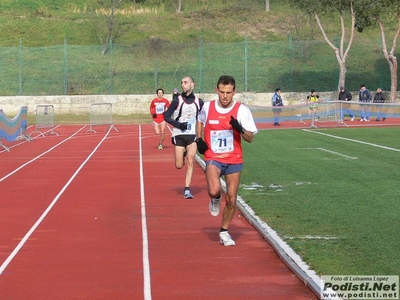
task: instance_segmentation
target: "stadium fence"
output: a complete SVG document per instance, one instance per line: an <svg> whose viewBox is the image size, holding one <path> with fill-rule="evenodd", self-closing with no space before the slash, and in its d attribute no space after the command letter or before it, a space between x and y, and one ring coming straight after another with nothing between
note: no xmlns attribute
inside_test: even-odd
<svg viewBox="0 0 400 300"><path fill-rule="evenodd" d="M21 39L18 47L0 47L0 67L3 71L0 75L0 95L6 96L21 95L105 95L154 94L156 89L161 87L168 93L180 84L181 78L188 75L193 77L196 83L195 93L214 93L217 79L221 74L229 74L235 77L238 91L245 92L270 92L279 87L285 92L302 92L314 89L320 92L329 91L336 91L338 87L339 67L332 50L324 40L296 40L289 36L285 41L250 41L246 38L242 41L227 43L213 43L204 41L202 37L196 38L182 42L173 42L155 38L141 43L126 45L110 43L109 51L103 56L101 52L101 45L87 46L69 45L66 39L63 45L43 47L25 47ZM390 69L382 53L382 43L376 39L354 43L351 51L359 54L346 61L346 89L357 91L361 83L373 90L380 86L385 92L390 89ZM368 64L364 64L367 57Z"/></svg>

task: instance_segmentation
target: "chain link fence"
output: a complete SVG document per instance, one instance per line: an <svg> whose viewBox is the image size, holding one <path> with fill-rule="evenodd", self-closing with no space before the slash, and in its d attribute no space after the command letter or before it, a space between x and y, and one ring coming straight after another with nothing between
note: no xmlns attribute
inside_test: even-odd
<svg viewBox="0 0 400 300"><path fill-rule="evenodd" d="M195 80L197 93L214 93L217 79L221 74L229 74L235 77L238 91L263 92L272 92L278 86L285 92L303 92L312 89L319 91L333 91L337 89L339 73L339 68L333 50L323 41L296 41L289 37L284 41L268 41L262 42L245 40L231 43L209 43L198 37L181 43L173 43L159 38L131 45L110 44L109 48L105 55L101 54L102 46L79 46L69 45L66 40L64 45L44 47L25 47L21 41L19 47L0 47L0 96L19 95L61 95L128 94L153 94L158 87L162 87L167 92L171 92L175 87L179 88L181 77L192 76ZM358 90L360 84L365 84L372 90L379 86L386 91L390 89L390 69L383 56L381 43L378 38L376 41L357 41L353 44L347 63L346 87L350 90Z"/></svg>

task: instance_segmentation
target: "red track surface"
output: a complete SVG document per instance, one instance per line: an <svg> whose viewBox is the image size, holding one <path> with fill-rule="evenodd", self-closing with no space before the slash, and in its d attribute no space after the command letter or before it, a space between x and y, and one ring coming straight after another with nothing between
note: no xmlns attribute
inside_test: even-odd
<svg viewBox="0 0 400 300"><path fill-rule="evenodd" d="M236 247L225 247L219 244L218 234L221 218L211 217L208 211L208 198L204 172L196 165L192 189L194 200L183 199L184 170L175 170L172 147L168 134L163 151L157 151L157 139L149 125L117 125L118 132L114 131L96 148L105 136L106 132L86 133L87 127L69 139L65 140L78 130L78 126L61 126L55 130L61 135L35 139L32 143L23 143L0 155L1 162L0 173L0 299L7 299L245 299L318 299L283 263L271 247L245 219L237 213L229 230L236 241ZM149 284L146 284L146 239L142 234L142 220L146 225L148 241ZM15 170L50 149L51 150L9 176Z"/></svg>

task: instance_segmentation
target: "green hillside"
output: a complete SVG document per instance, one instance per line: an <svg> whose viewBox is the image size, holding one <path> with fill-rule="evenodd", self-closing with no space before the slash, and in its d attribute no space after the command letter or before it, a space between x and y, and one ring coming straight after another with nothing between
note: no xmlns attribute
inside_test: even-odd
<svg viewBox="0 0 400 300"><path fill-rule="evenodd" d="M130 44L144 41L158 37L165 40L178 42L203 36L206 41L215 42L229 42L242 41L246 36L251 40L266 41L285 40L290 33L297 39L320 39L322 36L312 20L290 7L285 0L272 0L270 12L265 12L265 0L240 1L212 0L183 0L184 8L182 13L177 13L175 9L176 1L153 1L147 0L140 4L125 0L123 4L117 7L115 13L114 42L120 44ZM111 1L99 0L73 0L69 1L51 0L32 1L28 0L3 0L0 4L0 27L2 34L0 46L16 46L21 38L25 46L46 46L63 44L65 37L70 45L94 45L104 43L108 27L108 20L111 10ZM337 24L338 19L324 15L324 23L327 27L328 32L338 31L333 25ZM371 34L366 32L362 34L370 38Z"/></svg>
<svg viewBox="0 0 400 300"><path fill-rule="evenodd" d="M69 1L43 0L35 2L28 0L3 0L0 4L0 28L2 35L0 42L0 66L4 72L0 76L0 95L94 94L153 93L155 88L161 86L171 91L183 76L190 74L196 79L198 92L213 92L215 79L222 73L229 73L237 78L239 90L263 92L273 90L278 85L285 91L303 91L315 88L320 91L330 91L337 89L338 67L333 51L323 39L314 19L292 8L286 0L271 0L269 12L265 11L265 0L240 1L214 0L183 0L183 12L176 13L176 0L147 0L125 1L115 10L112 29L112 46L103 56L102 51L107 39L112 1L100 0L75 0ZM356 91L362 82L374 90L378 84L385 90L390 89L390 75L388 66L382 55L379 30L369 29L358 33L347 61L347 87ZM324 14L321 18L331 40L338 45L340 32L338 16Z"/></svg>

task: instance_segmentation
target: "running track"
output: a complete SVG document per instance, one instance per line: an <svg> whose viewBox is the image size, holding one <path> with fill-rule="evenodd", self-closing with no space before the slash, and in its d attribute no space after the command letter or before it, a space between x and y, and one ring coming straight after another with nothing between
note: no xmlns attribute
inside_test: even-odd
<svg viewBox="0 0 400 300"><path fill-rule="evenodd" d="M211 217L208 211L208 198L204 173L196 164L192 189L194 200L183 199L184 170L175 170L172 145L168 134L163 152L156 149L158 138L154 135L150 124L142 125L116 125L117 131L86 132L89 128L82 126L61 126L55 129L59 136L38 137L32 142L15 143L10 152L0 151L0 299L186 299L281 299L290 300L317 299L313 293L288 269L271 247L246 220L237 213L230 228L231 235L236 241L236 247L225 247L219 244L218 234L221 218Z"/></svg>

